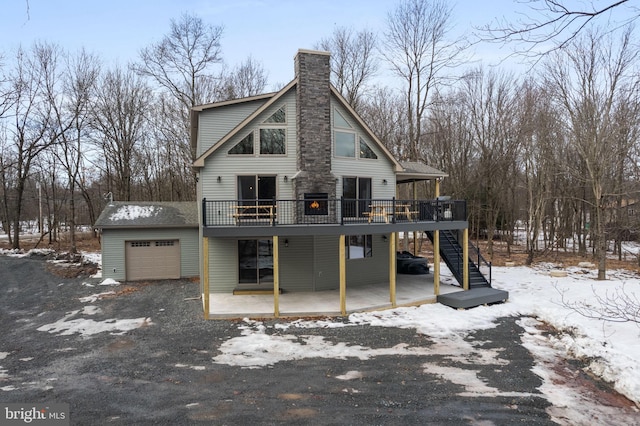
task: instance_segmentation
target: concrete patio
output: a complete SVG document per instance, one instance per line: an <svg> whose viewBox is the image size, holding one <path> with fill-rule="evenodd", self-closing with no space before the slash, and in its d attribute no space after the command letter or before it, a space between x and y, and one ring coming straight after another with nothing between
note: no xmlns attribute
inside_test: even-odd
<svg viewBox="0 0 640 426"><path fill-rule="evenodd" d="M209 319L255 318L274 317L274 295L239 295L216 293L211 293L209 304ZM338 290L287 293L286 290L279 296L279 317L329 316L340 316L340 294ZM436 303L436 296L434 292L433 273L425 275L410 275L398 274L396 281L396 306L413 306L430 303ZM370 284L365 287L347 288L346 295L346 306L347 314L359 312L386 309L391 308L389 285L389 281ZM445 294L462 291L461 287L440 283L440 294Z"/></svg>

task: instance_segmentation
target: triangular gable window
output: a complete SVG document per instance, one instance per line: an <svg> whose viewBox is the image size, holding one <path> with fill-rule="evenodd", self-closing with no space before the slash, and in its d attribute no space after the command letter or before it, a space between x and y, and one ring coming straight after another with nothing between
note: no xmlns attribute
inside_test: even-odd
<svg viewBox="0 0 640 426"><path fill-rule="evenodd" d="M359 143L360 147L360 158L375 159L379 158L378 157L365 141L361 138L360 139Z"/></svg>
<svg viewBox="0 0 640 426"><path fill-rule="evenodd" d="M334 125L335 127L348 128L353 128L337 110L334 110Z"/></svg>
<svg viewBox="0 0 640 426"><path fill-rule="evenodd" d="M254 152L253 132L251 132L237 144L228 151L228 154L242 155L243 154L253 154Z"/></svg>
<svg viewBox="0 0 640 426"><path fill-rule="evenodd" d="M283 106L279 109L266 120L265 119L264 123L284 123L286 122L286 118L285 107Z"/></svg>

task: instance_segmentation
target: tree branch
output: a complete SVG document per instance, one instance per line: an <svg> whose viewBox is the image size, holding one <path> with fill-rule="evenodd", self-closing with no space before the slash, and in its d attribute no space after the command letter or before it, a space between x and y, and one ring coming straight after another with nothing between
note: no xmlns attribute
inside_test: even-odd
<svg viewBox="0 0 640 426"><path fill-rule="evenodd" d="M635 7L629 5L630 0L620 0L612 1L602 7L596 8L593 1L587 7L576 9L565 6L566 0L525 0L517 2L527 4L531 14L521 13L524 18L515 22L510 22L505 19L477 28L478 41L507 44L513 41L523 46L514 49L514 53L526 56L542 56L548 53L565 47L574 39L590 24L604 15L618 8L627 7L630 12L622 21L614 21L614 25L609 25L611 32L637 19L640 15L640 11ZM551 48L545 45L551 42L555 43Z"/></svg>

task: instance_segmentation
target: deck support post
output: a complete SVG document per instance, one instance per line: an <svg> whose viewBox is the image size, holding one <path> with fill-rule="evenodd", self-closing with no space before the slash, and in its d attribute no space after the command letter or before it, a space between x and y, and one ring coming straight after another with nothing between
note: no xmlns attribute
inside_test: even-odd
<svg viewBox="0 0 640 426"><path fill-rule="evenodd" d="M273 279L274 308L274 317L279 318L279 238L276 234L272 237L273 241Z"/></svg>
<svg viewBox="0 0 640 426"><path fill-rule="evenodd" d="M395 238L396 234L392 232L389 236L389 271L390 293L390 302L392 307L394 308L397 306L396 301L396 253L395 246L396 248Z"/></svg>
<svg viewBox="0 0 640 426"><path fill-rule="evenodd" d="M210 308L210 301L209 278L209 237L203 237L203 279L202 286L203 298L203 302L204 318L209 320Z"/></svg>
<svg viewBox="0 0 640 426"><path fill-rule="evenodd" d="M439 253L440 245L440 239L439 230L435 230L433 233L433 247L434 255L433 253L434 261L433 267L434 281L434 295L440 295L440 251Z"/></svg>
<svg viewBox="0 0 640 426"><path fill-rule="evenodd" d="M433 268L434 272L434 293L436 296L440 294L440 245L439 230L435 230L433 234L434 264ZM436 178L435 183L434 194L437 200L440 195L440 178Z"/></svg>
<svg viewBox="0 0 640 426"><path fill-rule="evenodd" d="M462 247L463 253L463 290L469 290L469 258L468 235L468 228L463 229L463 242ZM479 269L479 263L478 266Z"/></svg>
<svg viewBox="0 0 640 426"><path fill-rule="evenodd" d="M345 235L340 235L339 240L339 278L340 300L340 311L343 316L346 315L346 271L345 248Z"/></svg>

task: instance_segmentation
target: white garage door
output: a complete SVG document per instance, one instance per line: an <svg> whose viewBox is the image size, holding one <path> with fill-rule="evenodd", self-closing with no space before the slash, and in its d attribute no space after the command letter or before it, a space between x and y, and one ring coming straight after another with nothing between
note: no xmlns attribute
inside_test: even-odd
<svg viewBox="0 0 640 426"><path fill-rule="evenodd" d="M126 279L131 281L149 279L176 279L180 278L180 247L179 240L139 240L139 241L126 241L125 263L126 267Z"/></svg>

